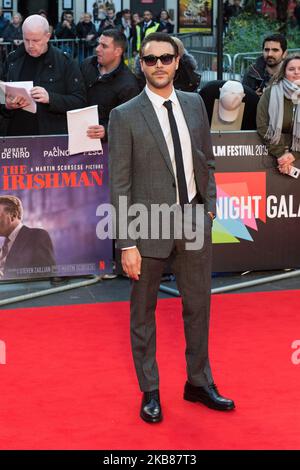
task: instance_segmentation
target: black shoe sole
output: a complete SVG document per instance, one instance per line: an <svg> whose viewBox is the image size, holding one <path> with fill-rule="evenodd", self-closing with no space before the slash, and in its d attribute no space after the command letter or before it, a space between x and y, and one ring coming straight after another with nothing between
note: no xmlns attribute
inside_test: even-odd
<svg viewBox="0 0 300 470"><path fill-rule="evenodd" d="M184 400L192 402L198 402L208 407L208 408L220 411L230 411L235 409L235 405L234 404L226 406L222 405L215 404L210 401L202 400L197 397L196 396L185 393L184 394Z"/></svg>
<svg viewBox="0 0 300 470"><path fill-rule="evenodd" d="M140 412L140 416L145 422L150 423L157 423L161 421L162 421L162 415L160 415L160 416L156 418L152 418L145 415L141 413Z"/></svg>

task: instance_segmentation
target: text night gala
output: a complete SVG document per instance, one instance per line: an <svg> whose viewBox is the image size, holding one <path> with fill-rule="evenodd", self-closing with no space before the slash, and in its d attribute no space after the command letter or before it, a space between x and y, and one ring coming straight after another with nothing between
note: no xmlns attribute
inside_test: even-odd
<svg viewBox="0 0 300 470"><path fill-rule="evenodd" d="M242 196L218 197L217 202L217 217L222 220L233 219L242 219L254 217L256 219L263 215L262 205L263 199L261 195L255 195L251 196ZM293 218L300 217L300 206L299 201L295 200L294 195L283 195L279 196L273 195L269 195L266 199L266 214L267 218Z"/></svg>
<svg viewBox="0 0 300 470"><path fill-rule="evenodd" d="M28 173L28 169L26 165L20 166L1 166L1 174L2 182L1 189L5 191L29 189L35 189L37 190L49 188L78 187L87 186L102 186L103 180L103 170L72 171L68 172L48 172Z"/></svg>

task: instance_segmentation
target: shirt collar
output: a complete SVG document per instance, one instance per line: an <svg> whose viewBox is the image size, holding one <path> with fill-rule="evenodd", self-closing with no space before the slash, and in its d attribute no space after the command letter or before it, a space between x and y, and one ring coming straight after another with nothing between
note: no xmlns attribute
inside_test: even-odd
<svg viewBox="0 0 300 470"><path fill-rule="evenodd" d="M15 240L19 232L23 226L23 224L21 221L14 230L10 233L9 237L6 237L10 239L8 240L13 243Z"/></svg>
<svg viewBox="0 0 300 470"><path fill-rule="evenodd" d="M124 63L122 59L121 58L120 62L117 67L113 69L109 72L105 73L101 75L100 72L101 64L99 64L96 56L96 64L100 79L100 80L103 79L107 80L113 77L119 73L122 69L124 67Z"/></svg>
<svg viewBox="0 0 300 470"><path fill-rule="evenodd" d="M174 87L171 94L168 98L164 98L150 90L148 86L146 84L145 89L145 91L148 97L154 106L159 109L163 107L164 102L170 100L173 104L177 105L178 103L178 99Z"/></svg>

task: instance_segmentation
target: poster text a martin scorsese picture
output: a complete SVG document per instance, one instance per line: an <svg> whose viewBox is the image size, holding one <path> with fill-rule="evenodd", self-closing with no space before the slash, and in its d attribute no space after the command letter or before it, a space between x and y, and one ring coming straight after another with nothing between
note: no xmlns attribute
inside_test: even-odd
<svg viewBox="0 0 300 470"><path fill-rule="evenodd" d="M67 149L67 137L37 137L34 141L30 138L11 138L1 142L0 147L0 279L36 278L60 275L72 276L108 272L111 268L111 258L112 244L111 240L100 240L97 236L97 206L108 201L107 151L105 146L102 152L93 152L69 156Z"/></svg>

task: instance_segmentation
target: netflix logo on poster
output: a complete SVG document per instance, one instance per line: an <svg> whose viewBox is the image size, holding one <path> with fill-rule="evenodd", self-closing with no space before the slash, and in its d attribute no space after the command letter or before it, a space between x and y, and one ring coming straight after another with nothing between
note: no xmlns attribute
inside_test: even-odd
<svg viewBox="0 0 300 470"><path fill-rule="evenodd" d="M106 266L105 263L105 261L104 260L100 260L99 263L99 268L100 270L104 270Z"/></svg>

